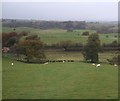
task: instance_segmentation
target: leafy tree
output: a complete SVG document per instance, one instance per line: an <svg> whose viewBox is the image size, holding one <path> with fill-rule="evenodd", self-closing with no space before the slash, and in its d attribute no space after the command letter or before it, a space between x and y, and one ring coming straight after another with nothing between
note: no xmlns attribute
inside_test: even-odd
<svg viewBox="0 0 120 101"><path fill-rule="evenodd" d="M65 52L66 51L68 47L72 46L72 41L70 40L66 40L68 41L61 41L60 43L60 47L64 48Z"/></svg>
<svg viewBox="0 0 120 101"><path fill-rule="evenodd" d="M15 43L17 39L16 40L17 36L17 33L15 32L11 32L9 33L2 33L2 47L14 45L14 43Z"/></svg>
<svg viewBox="0 0 120 101"><path fill-rule="evenodd" d="M29 39L21 41L20 42L16 47L16 53L19 54L24 55L26 58L27 62L43 62L43 61L46 57L44 53L43 47L44 47L43 41L42 43L39 39L40 38L36 39Z"/></svg>
<svg viewBox="0 0 120 101"><path fill-rule="evenodd" d="M94 33L90 35L89 34L88 40L85 46L84 45L84 50L83 55L86 61L94 62L95 63L99 62L98 52L101 50L100 41L98 34Z"/></svg>
<svg viewBox="0 0 120 101"><path fill-rule="evenodd" d="M13 37L9 38L6 44L6 46L10 47L14 45L16 42L17 44L17 38L16 37Z"/></svg>
<svg viewBox="0 0 120 101"><path fill-rule="evenodd" d="M7 42L9 38L9 34L7 33L2 33L2 47L5 47L6 46L6 42Z"/></svg>

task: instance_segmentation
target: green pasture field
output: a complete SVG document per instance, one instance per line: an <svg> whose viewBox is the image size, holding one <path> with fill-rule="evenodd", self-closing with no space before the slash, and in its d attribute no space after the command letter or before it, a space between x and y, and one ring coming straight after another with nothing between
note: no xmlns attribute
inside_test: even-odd
<svg viewBox="0 0 120 101"><path fill-rule="evenodd" d="M83 61L84 59L83 54L80 52L73 51L69 52L59 51L46 51L45 53L48 60L70 60ZM112 59L115 55L116 57L116 52L114 51L108 51L110 52L105 52L99 53L99 61L103 63L108 63L107 59Z"/></svg>
<svg viewBox="0 0 120 101"><path fill-rule="evenodd" d="M118 68L108 64L101 64L101 68L98 68L89 63L78 62L68 63L50 63L46 65L44 64L30 64L24 63L9 59L10 58L3 58L3 99L117 99L118 97ZM12 67L10 62L14 62L14 66Z"/></svg>
<svg viewBox="0 0 120 101"><path fill-rule="evenodd" d="M58 51L48 50L50 51L45 51L46 59L47 60L72 60L79 61L83 62L84 60L83 54L81 52L75 51L66 52L64 51ZM107 52L103 52L99 53L99 62L102 63L108 63L107 59L112 59L115 55L116 57L116 52L114 51L111 51ZM18 58L20 57L15 57L14 55L10 54L3 54L4 57L13 58L15 59Z"/></svg>
<svg viewBox="0 0 120 101"><path fill-rule="evenodd" d="M67 32L66 30L60 29L50 29L44 30L36 28L22 27L17 27L15 31L19 33L22 31L25 31L29 33L29 35L33 34L37 34L41 39L44 43L49 44L57 43L64 40L70 40L74 42L72 43L81 43L85 44L87 41L88 36L83 36L82 33L86 31L90 31L88 32L93 33L96 31L92 30L75 30L72 32ZM101 43L110 43L114 41L115 40L117 40L117 38L113 37L118 34L116 33L111 33L113 34L109 33L111 34L99 34L100 36ZM3 27L3 32L9 32L13 31L13 28L7 27ZM105 36L108 35L108 38Z"/></svg>

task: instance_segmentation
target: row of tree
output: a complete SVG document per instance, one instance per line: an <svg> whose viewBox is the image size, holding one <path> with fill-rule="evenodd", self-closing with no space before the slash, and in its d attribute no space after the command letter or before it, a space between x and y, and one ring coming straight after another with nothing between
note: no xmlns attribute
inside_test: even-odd
<svg viewBox="0 0 120 101"><path fill-rule="evenodd" d="M15 32L11 32L9 33L2 33L2 47L10 47L14 45L14 44L18 44L18 43L21 38L24 39L21 37L25 36L25 39L31 39L29 40L34 39L39 36L35 35L33 35L27 36L27 32L22 32L18 34ZM61 41L57 43L49 45L45 44L44 45L44 49L64 49L66 51L83 51L84 45L81 43L74 43L70 40L64 40L66 41ZM118 48L118 46L120 46L117 41L113 41L112 43L105 43L101 45L101 46L103 50L108 50L106 51L110 50L108 51L113 50L117 50Z"/></svg>
<svg viewBox="0 0 120 101"><path fill-rule="evenodd" d="M3 33L2 36L2 42L3 52L8 52L8 51L18 57L21 57L21 59L20 60L22 59L23 61L30 62L34 61L35 62L43 62L44 59L45 61L46 56L45 58L44 49L44 44L37 35L27 36L27 33L26 32L22 32L18 34L15 32L12 32L8 33ZM26 38L24 39L22 39L22 36L26 36ZM9 46L9 50L8 48ZM20 56L24 56L22 57Z"/></svg>
<svg viewBox="0 0 120 101"><path fill-rule="evenodd" d="M48 21L34 20L14 20L6 19L2 19L2 25L5 26L14 28L17 27L30 27L34 28L47 29L59 28L62 29L67 29L68 31L72 29L85 29L86 27L86 22L84 21Z"/></svg>
<svg viewBox="0 0 120 101"><path fill-rule="evenodd" d="M44 52L46 48L47 47L49 47L43 43L40 39L41 38L36 35L27 36L27 33L26 32L22 32L18 34L16 32L12 32L10 33L3 33L2 39L3 43L2 42L3 46L4 47L8 47L10 48L10 52L14 54L18 57L22 56L21 59L28 62L32 62L33 61L41 63L45 61L46 57ZM65 52L66 51L70 48L73 47L75 47L75 45L82 48L82 53L84 57L85 61L88 61L96 63L99 62L98 52L101 51L102 51L102 47L100 42L99 35L95 33L91 34L90 34L87 41L86 45L85 45L74 43L73 42L69 40L65 41L61 41L60 43L54 44L54 48L55 47L63 48ZM114 42L109 45L111 46L118 47L118 45L117 41L114 41ZM108 44L104 44L104 47L108 47ZM23 40L22 37L22 36L26 36Z"/></svg>
<svg viewBox="0 0 120 101"><path fill-rule="evenodd" d="M64 49L64 51L83 51L84 47L85 46L81 43L74 43L70 40L65 40L67 41L61 41L57 43L49 45L45 45L45 49ZM101 49L104 51L107 51L118 50L118 46L120 46L120 43L119 45L117 41L113 41L112 43L104 43L101 45Z"/></svg>
<svg viewBox="0 0 120 101"><path fill-rule="evenodd" d="M34 28L47 29L59 28L62 29L67 29L67 31L71 31L70 32L74 30L75 29L87 29L94 30L98 33L104 34L111 33L118 33L118 26L117 22L110 22L112 23L108 22L105 23L101 22L93 22L77 21L51 21L35 20L17 20L11 19L13 20L9 19L2 19L2 25L5 26L14 28L19 27L30 27Z"/></svg>
<svg viewBox="0 0 120 101"><path fill-rule="evenodd" d="M88 22L86 28L87 29L96 30L97 33L104 34L114 33L118 33L118 24L117 23L119 22L105 22L107 23L103 22L105 23L100 22L102 23L96 22L97 23L93 22Z"/></svg>

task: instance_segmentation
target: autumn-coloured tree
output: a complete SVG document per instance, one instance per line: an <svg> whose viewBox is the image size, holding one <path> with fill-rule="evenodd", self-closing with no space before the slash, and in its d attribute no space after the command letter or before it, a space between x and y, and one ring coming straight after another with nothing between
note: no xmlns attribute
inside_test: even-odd
<svg viewBox="0 0 120 101"><path fill-rule="evenodd" d="M24 31L23 31L18 34L21 36L27 36L28 34L28 32Z"/></svg>
<svg viewBox="0 0 120 101"><path fill-rule="evenodd" d="M17 36L17 33L15 32L10 32L9 35L9 37L13 37Z"/></svg>
<svg viewBox="0 0 120 101"><path fill-rule="evenodd" d="M2 47L7 47L5 46L11 47L9 46L14 45L14 43L16 43L18 39L17 38L17 33L15 32L12 32L8 33L2 33Z"/></svg>
<svg viewBox="0 0 120 101"><path fill-rule="evenodd" d="M44 48L43 50L44 46L44 45L42 41L41 42L39 38L37 39L30 40L28 39L29 40L24 40L19 43L16 48L16 50L17 54L21 54L25 56L28 63L30 62L34 62L32 61L36 62L40 62L40 63L44 61L46 57L44 53Z"/></svg>
<svg viewBox="0 0 120 101"><path fill-rule="evenodd" d="M2 33L2 47L5 47L7 42L9 38L9 34L7 33Z"/></svg>

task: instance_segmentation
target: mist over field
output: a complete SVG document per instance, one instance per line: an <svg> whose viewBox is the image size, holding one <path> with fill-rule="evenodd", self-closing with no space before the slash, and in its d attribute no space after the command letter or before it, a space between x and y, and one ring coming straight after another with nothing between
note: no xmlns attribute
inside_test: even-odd
<svg viewBox="0 0 120 101"><path fill-rule="evenodd" d="M2 8L3 18L6 19L30 19L45 20L49 20L64 21L68 20L75 21L82 21L80 20L89 21L117 21L118 19L118 3L116 2L81 2L46 2L25 2L27 3L23 2L20 3L16 2L3 2Z"/></svg>

